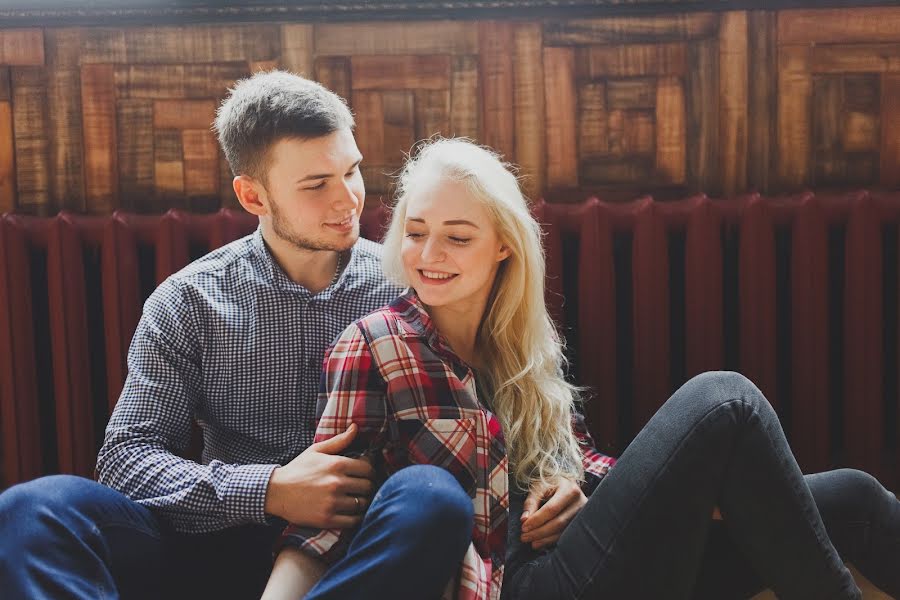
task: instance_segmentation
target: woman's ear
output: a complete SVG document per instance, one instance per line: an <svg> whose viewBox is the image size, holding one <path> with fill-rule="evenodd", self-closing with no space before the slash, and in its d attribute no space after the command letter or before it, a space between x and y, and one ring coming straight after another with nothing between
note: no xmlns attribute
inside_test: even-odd
<svg viewBox="0 0 900 600"><path fill-rule="evenodd" d="M511 249L506 245L504 244L500 246L497 257L497 262L500 262L508 258L511 254Z"/></svg>
<svg viewBox="0 0 900 600"><path fill-rule="evenodd" d="M238 175L233 180L233 188L240 204L248 212L256 216L264 216L268 214L267 207L260 194L259 183L246 175ZM263 191L262 196L265 196Z"/></svg>

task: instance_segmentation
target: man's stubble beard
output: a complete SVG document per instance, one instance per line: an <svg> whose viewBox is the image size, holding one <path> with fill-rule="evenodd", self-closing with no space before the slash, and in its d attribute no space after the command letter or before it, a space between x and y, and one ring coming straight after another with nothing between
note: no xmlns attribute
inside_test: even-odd
<svg viewBox="0 0 900 600"><path fill-rule="evenodd" d="M289 243L298 249L306 251L333 251L342 252L352 247L355 243L359 236L358 232L343 244L337 244L298 235L286 220L275 202L269 202L272 220L272 226L274 234L280 239Z"/></svg>

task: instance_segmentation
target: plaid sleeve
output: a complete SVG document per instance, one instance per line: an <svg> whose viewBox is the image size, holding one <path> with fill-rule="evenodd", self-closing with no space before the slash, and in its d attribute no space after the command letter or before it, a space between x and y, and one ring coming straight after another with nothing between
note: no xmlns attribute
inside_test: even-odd
<svg viewBox="0 0 900 600"><path fill-rule="evenodd" d="M315 442L327 440L346 430L352 422L357 424L358 431L352 443L342 454L349 456L371 455L377 467L379 455L375 451L383 446L387 429L385 401L386 385L373 358L369 345L359 327L355 323L346 329L326 353L321 381L318 403L319 420L315 436ZM331 565L344 555L356 529L318 529L292 525L287 526L276 544L275 553L285 546L295 547Z"/></svg>
<svg viewBox="0 0 900 600"><path fill-rule="evenodd" d="M586 496L590 496L617 460L601 453L596 449L594 441L587 428L583 413L573 410L572 423L573 431L581 449L583 466L585 473L585 483L581 486Z"/></svg>

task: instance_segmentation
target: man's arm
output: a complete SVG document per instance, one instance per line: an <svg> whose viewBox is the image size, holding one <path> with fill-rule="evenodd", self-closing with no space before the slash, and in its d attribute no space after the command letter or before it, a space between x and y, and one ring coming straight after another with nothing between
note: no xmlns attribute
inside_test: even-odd
<svg viewBox="0 0 900 600"><path fill-rule="evenodd" d="M269 480L277 464L236 465L215 461L205 465L179 457L189 446L195 409L201 397L201 337L193 323L193 315L184 290L175 279L163 283L148 299L131 344L128 357L129 372L123 390L107 427L104 443L98 455L97 472L99 480L158 512L179 530L186 532L207 532L242 523L263 522L265 518L264 504Z"/></svg>

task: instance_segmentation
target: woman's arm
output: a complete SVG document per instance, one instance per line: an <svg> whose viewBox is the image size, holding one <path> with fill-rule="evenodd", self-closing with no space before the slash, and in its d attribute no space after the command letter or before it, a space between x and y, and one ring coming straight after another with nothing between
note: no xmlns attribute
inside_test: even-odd
<svg viewBox="0 0 900 600"><path fill-rule="evenodd" d="M273 567L268 583L261 600L298 600L304 597L323 575L327 568L323 562L295 548L285 547L278 555Z"/></svg>
<svg viewBox="0 0 900 600"><path fill-rule="evenodd" d="M355 325L350 325L326 353L319 396L319 419L314 442L323 443L346 431L352 423L358 429L352 440L340 453L352 456L366 455L370 451L377 453L382 446L386 429L386 385L378 370L363 332ZM293 559L286 559L278 579L274 570L270 582L271 594L292 592L282 592L309 579L299 575L315 572L309 569L299 570L296 555L303 554L325 569L344 555L356 528L338 528L318 529L290 524L275 545L275 552L279 554L276 565L282 560L281 555L290 549ZM358 499L359 491L345 490L346 495L337 511L345 515L356 517L365 512L368 502L366 498Z"/></svg>

